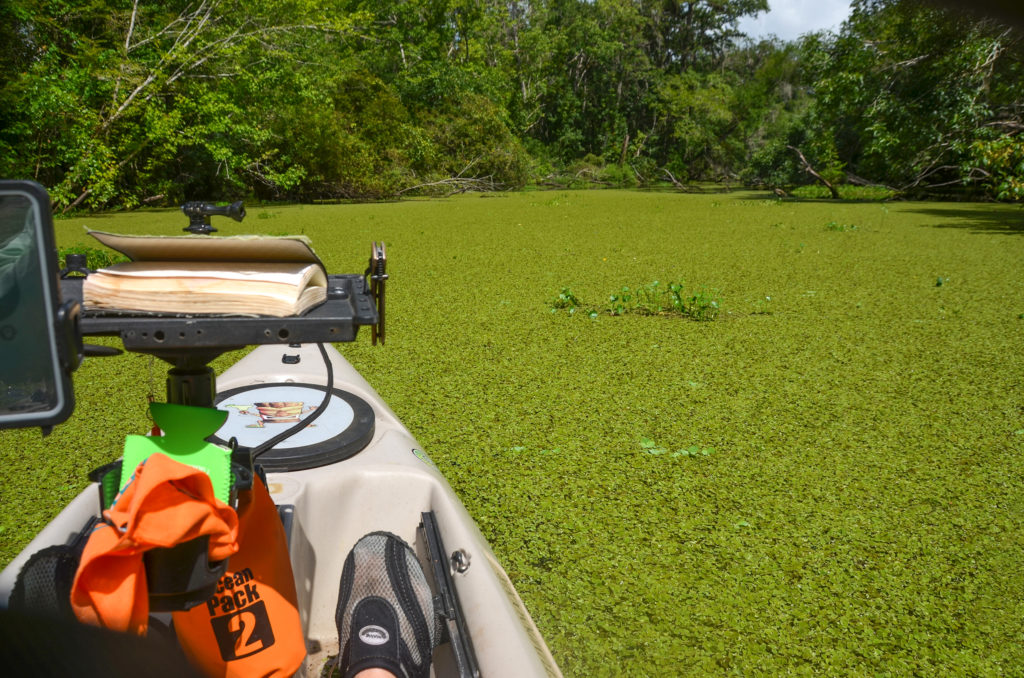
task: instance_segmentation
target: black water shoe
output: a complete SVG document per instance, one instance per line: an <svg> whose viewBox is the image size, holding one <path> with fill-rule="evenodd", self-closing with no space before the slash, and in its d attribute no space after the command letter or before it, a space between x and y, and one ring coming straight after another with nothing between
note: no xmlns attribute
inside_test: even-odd
<svg viewBox="0 0 1024 678"><path fill-rule="evenodd" d="M386 532L373 532L360 539L346 558L342 574L336 617L342 651L338 660L344 678L349 678L368 668L383 668L402 678L425 678L429 676L432 653L441 638L440 621L435 612L431 591L425 575L411 547L398 536Z"/></svg>

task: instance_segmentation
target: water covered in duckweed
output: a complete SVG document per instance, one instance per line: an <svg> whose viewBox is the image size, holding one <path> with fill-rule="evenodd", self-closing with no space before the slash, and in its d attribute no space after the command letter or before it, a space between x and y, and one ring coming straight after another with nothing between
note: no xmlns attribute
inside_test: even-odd
<svg viewBox="0 0 1024 678"><path fill-rule="evenodd" d="M370 205L252 207L247 222L216 224L223 232L306 233L332 271L363 271L371 240L387 242L390 270L388 345L372 349L366 336L341 349L397 412L457 490L514 582L566 675L1010 675L1024 665L1024 580L1020 575L1024 554L1024 215L1018 207L973 204L782 201L761 193L695 194L610 192L531 192ZM43 441L36 432L3 432L2 553L5 563L82 487L86 471L119 455L123 435L144 430L148 385L161 395L164 367L138 355L88 360L76 375L77 416ZM709 323L671 314L552 313L552 301L564 289L597 308L624 286L635 288L659 279L717 291L721 312ZM120 232L181 232L181 213L152 212L60 221L59 244L86 243L80 225Z"/></svg>

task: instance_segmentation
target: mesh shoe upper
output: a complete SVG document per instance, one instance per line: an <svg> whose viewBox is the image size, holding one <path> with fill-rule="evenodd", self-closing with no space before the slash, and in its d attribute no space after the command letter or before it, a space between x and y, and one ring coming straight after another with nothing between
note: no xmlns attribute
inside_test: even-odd
<svg viewBox="0 0 1024 678"><path fill-rule="evenodd" d="M346 559L343 570L336 617L340 642L344 649L352 637L352 621L355 608L363 599L374 598L386 601L395 612L398 622L400 663L408 677L428 676L432 652L440 640L440 620L435 613L432 594L425 575L411 547L398 537L388 532L373 532L358 540Z"/></svg>

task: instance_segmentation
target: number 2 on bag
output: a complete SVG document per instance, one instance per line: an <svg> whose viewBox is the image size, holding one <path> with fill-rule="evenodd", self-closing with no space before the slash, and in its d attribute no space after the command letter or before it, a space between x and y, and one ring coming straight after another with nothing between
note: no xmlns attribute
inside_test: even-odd
<svg viewBox="0 0 1024 678"><path fill-rule="evenodd" d="M233 614L210 619L223 661L232 661L255 654L273 645L275 640L272 627L268 618L266 609L261 600Z"/></svg>
<svg viewBox="0 0 1024 678"><path fill-rule="evenodd" d="M258 638L252 638L256 623L256 618L254 614L248 611L244 611L232 617L229 621L229 631L239 634L235 638L234 653L236 657L241 657L258 651L263 648L263 642Z"/></svg>

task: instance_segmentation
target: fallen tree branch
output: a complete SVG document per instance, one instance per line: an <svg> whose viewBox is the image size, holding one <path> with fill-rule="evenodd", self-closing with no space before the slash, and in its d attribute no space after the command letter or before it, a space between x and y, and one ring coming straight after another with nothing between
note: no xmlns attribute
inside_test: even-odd
<svg viewBox="0 0 1024 678"><path fill-rule="evenodd" d="M463 175L474 165L480 160L482 156L478 156L465 166L454 178L463 178Z"/></svg>
<svg viewBox="0 0 1024 678"><path fill-rule="evenodd" d="M149 205L156 203L165 198L165 194L158 194L156 195L152 195L145 198L140 199L138 204L127 209L134 210L144 206Z"/></svg>
<svg viewBox="0 0 1024 678"><path fill-rule="evenodd" d="M832 199L840 199L839 193L833 184L827 180L813 168L800 149L787 144L787 148L795 152L803 165L804 170L822 183L830 191Z"/></svg>
<svg viewBox="0 0 1024 678"><path fill-rule="evenodd" d="M76 207L84 201L91 193L91 189L86 189L71 203L66 207L62 210L62 214L66 213Z"/></svg>
<svg viewBox="0 0 1024 678"><path fill-rule="evenodd" d="M893 191L898 189L883 183L874 182L870 180L860 177L849 172L845 172L845 176L848 183L860 186L871 187L878 187Z"/></svg>
<svg viewBox="0 0 1024 678"><path fill-rule="evenodd" d="M679 181L667 167L663 167L662 170L664 174L668 177L671 182L678 190L683 191L689 191L690 189Z"/></svg>
<svg viewBox="0 0 1024 678"><path fill-rule="evenodd" d="M943 171L952 170L960 170L959 166L955 165L937 165L937 161L923 171L910 183L898 189L901 193L910 191L919 187L928 188L930 184L925 184L924 181L935 174Z"/></svg>
<svg viewBox="0 0 1024 678"><path fill-rule="evenodd" d="M998 121L985 122L983 126L995 127L999 127L1011 130L1024 130L1024 124L1015 120L1002 120Z"/></svg>
<svg viewBox="0 0 1024 678"><path fill-rule="evenodd" d="M983 179L990 178L991 174L983 169L978 167L971 167L966 176L962 176L955 179L939 183L918 185L914 186L925 190L956 185L966 186L971 183L975 183ZM955 168L955 166L949 166L949 168Z"/></svg>
<svg viewBox="0 0 1024 678"><path fill-rule="evenodd" d="M445 197L473 190L485 192L491 192L502 190L503 186L497 184L489 177L480 178L472 177L451 177L431 182L427 182L404 188L395 193L396 197L408 192L423 188L443 186L454 187L450 192L446 193Z"/></svg>

